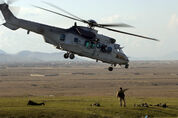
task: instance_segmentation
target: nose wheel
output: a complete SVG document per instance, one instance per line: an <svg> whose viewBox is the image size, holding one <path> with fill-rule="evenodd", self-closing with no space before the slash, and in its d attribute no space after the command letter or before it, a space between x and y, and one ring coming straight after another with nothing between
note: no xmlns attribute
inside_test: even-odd
<svg viewBox="0 0 178 118"><path fill-rule="evenodd" d="M109 71L113 71L113 67L109 67L108 69Z"/></svg>
<svg viewBox="0 0 178 118"><path fill-rule="evenodd" d="M114 68L112 67L116 67L116 64L113 64L109 67L108 68L109 71L113 71ZM126 64L125 67L127 70L129 68L129 64Z"/></svg>
<svg viewBox="0 0 178 118"><path fill-rule="evenodd" d="M65 53L64 56L65 59L69 59L67 58L74 59L75 57L76 56L72 53Z"/></svg>
<svg viewBox="0 0 178 118"><path fill-rule="evenodd" d="M125 67L127 70L129 68L129 64L126 64Z"/></svg>

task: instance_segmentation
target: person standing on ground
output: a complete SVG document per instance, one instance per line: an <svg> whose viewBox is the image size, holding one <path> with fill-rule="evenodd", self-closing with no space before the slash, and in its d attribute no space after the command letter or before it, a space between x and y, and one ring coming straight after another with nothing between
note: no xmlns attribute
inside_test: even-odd
<svg viewBox="0 0 178 118"><path fill-rule="evenodd" d="M126 107L125 95L125 91L129 90L127 89L122 89L122 87L121 87L117 94L117 98L120 98L120 105L122 108L122 102L124 102L124 107Z"/></svg>

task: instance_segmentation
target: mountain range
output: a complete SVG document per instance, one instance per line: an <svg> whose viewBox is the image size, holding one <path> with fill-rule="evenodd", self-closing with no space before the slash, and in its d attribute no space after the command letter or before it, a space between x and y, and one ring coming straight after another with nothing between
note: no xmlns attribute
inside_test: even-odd
<svg viewBox="0 0 178 118"><path fill-rule="evenodd" d="M63 56L64 52L52 53L35 52L27 51L22 51L16 54L9 54L2 50L0 50L0 64L4 64L19 63L37 63L50 62L54 62L67 61L67 60L63 58ZM77 60L78 60L77 56L76 59Z"/></svg>
<svg viewBox="0 0 178 118"><path fill-rule="evenodd" d="M19 63L36 63L53 62L68 62L71 60L67 59L67 60L63 58L64 52L50 53L36 52L26 51L22 51L16 54L9 54L2 50L0 50L0 64L4 64ZM175 52L167 54L166 55L159 58L149 58L145 57L141 58L133 57L129 59L132 60L178 60L178 52ZM82 62L88 61L90 61L84 58L78 58L76 55L75 62L79 62L84 61Z"/></svg>

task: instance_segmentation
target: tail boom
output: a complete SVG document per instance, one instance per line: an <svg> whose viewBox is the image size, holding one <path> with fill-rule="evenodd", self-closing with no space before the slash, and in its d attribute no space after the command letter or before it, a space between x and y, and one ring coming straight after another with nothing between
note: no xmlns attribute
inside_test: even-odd
<svg viewBox="0 0 178 118"><path fill-rule="evenodd" d="M6 23L2 24L6 27L12 30L18 30L16 29L20 28L24 29L28 31L28 33L31 31L36 33L44 35L46 33L44 32L49 32L58 33L65 32L65 29L58 28L51 26L46 25L34 22L21 19L16 18L10 10L8 5L4 3L5 4L0 4L0 9L3 15L5 20L6 20Z"/></svg>

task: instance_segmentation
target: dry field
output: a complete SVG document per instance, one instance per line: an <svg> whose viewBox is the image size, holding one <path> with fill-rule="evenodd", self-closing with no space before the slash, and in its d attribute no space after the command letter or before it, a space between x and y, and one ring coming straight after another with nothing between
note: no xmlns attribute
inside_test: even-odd
<svg viewBox="0 0 178 118"><path fill-rule="evenodd" d="M130 89L126 94L130 97L174 97L174 98L178 97L178 61L142 61L137 62L131 62L130 69L118 68L111 72L107 70L108 65L102 64L93 63L83 64L63 64L57 63L49 64L43 64L9 65L4 65L0 66L0 97L7 96L7 97L14 96L115 96L117 91L121 87Z"/></svg>

